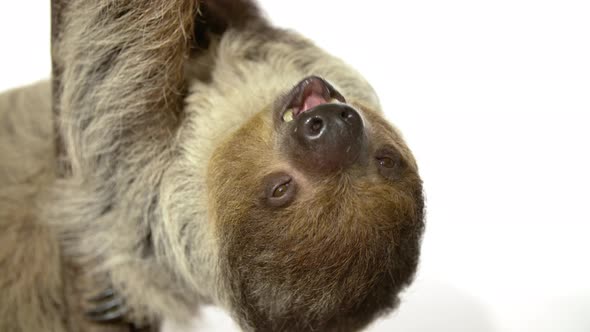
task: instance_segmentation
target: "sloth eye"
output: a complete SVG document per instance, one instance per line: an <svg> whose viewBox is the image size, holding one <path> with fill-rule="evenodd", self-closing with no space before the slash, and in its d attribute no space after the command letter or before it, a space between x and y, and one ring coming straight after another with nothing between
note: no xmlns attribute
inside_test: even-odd
<svg viewBox="0 0 590 332"><path fill-rule="evenodd" d="M284 196L287 192L290 185L290 180L289 182L281 184L273 190L272 197L278 198Z"/></svg>
<svg viewBox="0 0 590 332"><path fill-rule="evenodd" d="M377 159L380 166L383 167L387 168L391 168L395 167L395 163L393 159L388 157L378 157Z"/></svg>
<svg viewBox="0 0 590 332"><path fill-rule="evenodd" d="M377 151L376 158L375 156L378 167L378 170L381 175L389 179L394 180L401 178L404 172L406 165L401 155L398 150L393 147L387 146Z"/></svg>
<svg viewBox="0 0 590 332"><path fill-rule="evenodd" d="M273 207L282 207L292 202L296 195L297 189L296 183L287 173L280 172L270 174L265 177L263 182L264 186L264 195L263 200L264 204Z"/></svg>

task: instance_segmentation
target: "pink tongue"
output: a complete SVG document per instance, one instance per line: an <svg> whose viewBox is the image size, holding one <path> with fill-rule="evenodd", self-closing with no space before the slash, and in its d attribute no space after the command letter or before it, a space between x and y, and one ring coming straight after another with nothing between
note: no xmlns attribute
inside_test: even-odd
<svg viewBox="0 0 590 332"><path fill-rule="evenodd" d="M319 94L315 93L311 93L305 100L303 106L298 113L301 113L319 105L327 103L327 100Z"/></svg>

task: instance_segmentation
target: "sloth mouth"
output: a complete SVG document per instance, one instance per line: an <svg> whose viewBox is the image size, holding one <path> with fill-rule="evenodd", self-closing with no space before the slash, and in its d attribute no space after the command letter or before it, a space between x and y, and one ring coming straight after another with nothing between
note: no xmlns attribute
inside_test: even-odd
<svg viewBox="0 0 590 332"><path fill-rule="evenodd" d="M317 76L310 76L301 81L287 94L285 103L281 115L281 119L285 122L290 122L299 115L312 109L320 105L331 103L346 103L345 99L333 86L323 79Z"/></svg>

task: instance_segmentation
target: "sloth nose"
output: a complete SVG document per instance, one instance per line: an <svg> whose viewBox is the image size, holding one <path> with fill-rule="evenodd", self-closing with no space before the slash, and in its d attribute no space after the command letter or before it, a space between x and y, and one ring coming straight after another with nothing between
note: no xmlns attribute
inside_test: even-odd
<svg viewBox="0 0 590 332"><path fill-rule="evenodd" d="M317 106L297 116L294 130L297 143L302 150L301 162L315 169L329 171L350 166L358 159L362 149L364 138L364 127L362 119L358 112L347 104L333 103L325 103Z"/></svg>

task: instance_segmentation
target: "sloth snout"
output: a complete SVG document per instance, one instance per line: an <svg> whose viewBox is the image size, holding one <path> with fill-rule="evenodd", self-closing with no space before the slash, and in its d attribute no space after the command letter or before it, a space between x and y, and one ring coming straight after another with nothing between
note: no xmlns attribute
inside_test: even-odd
<svg viewBox="0 0 590 332"><path fill-rule="evenodd" d="M338 103L325 103L299 115L295 120L295 125L292 132L293 139L297 142L298 146L303 152L301 163L308 164L311 168L323 171L330 171L345 168L353 164L357 161L362 150L364 139L364 123L359 113L349 105Z"/></svg>

